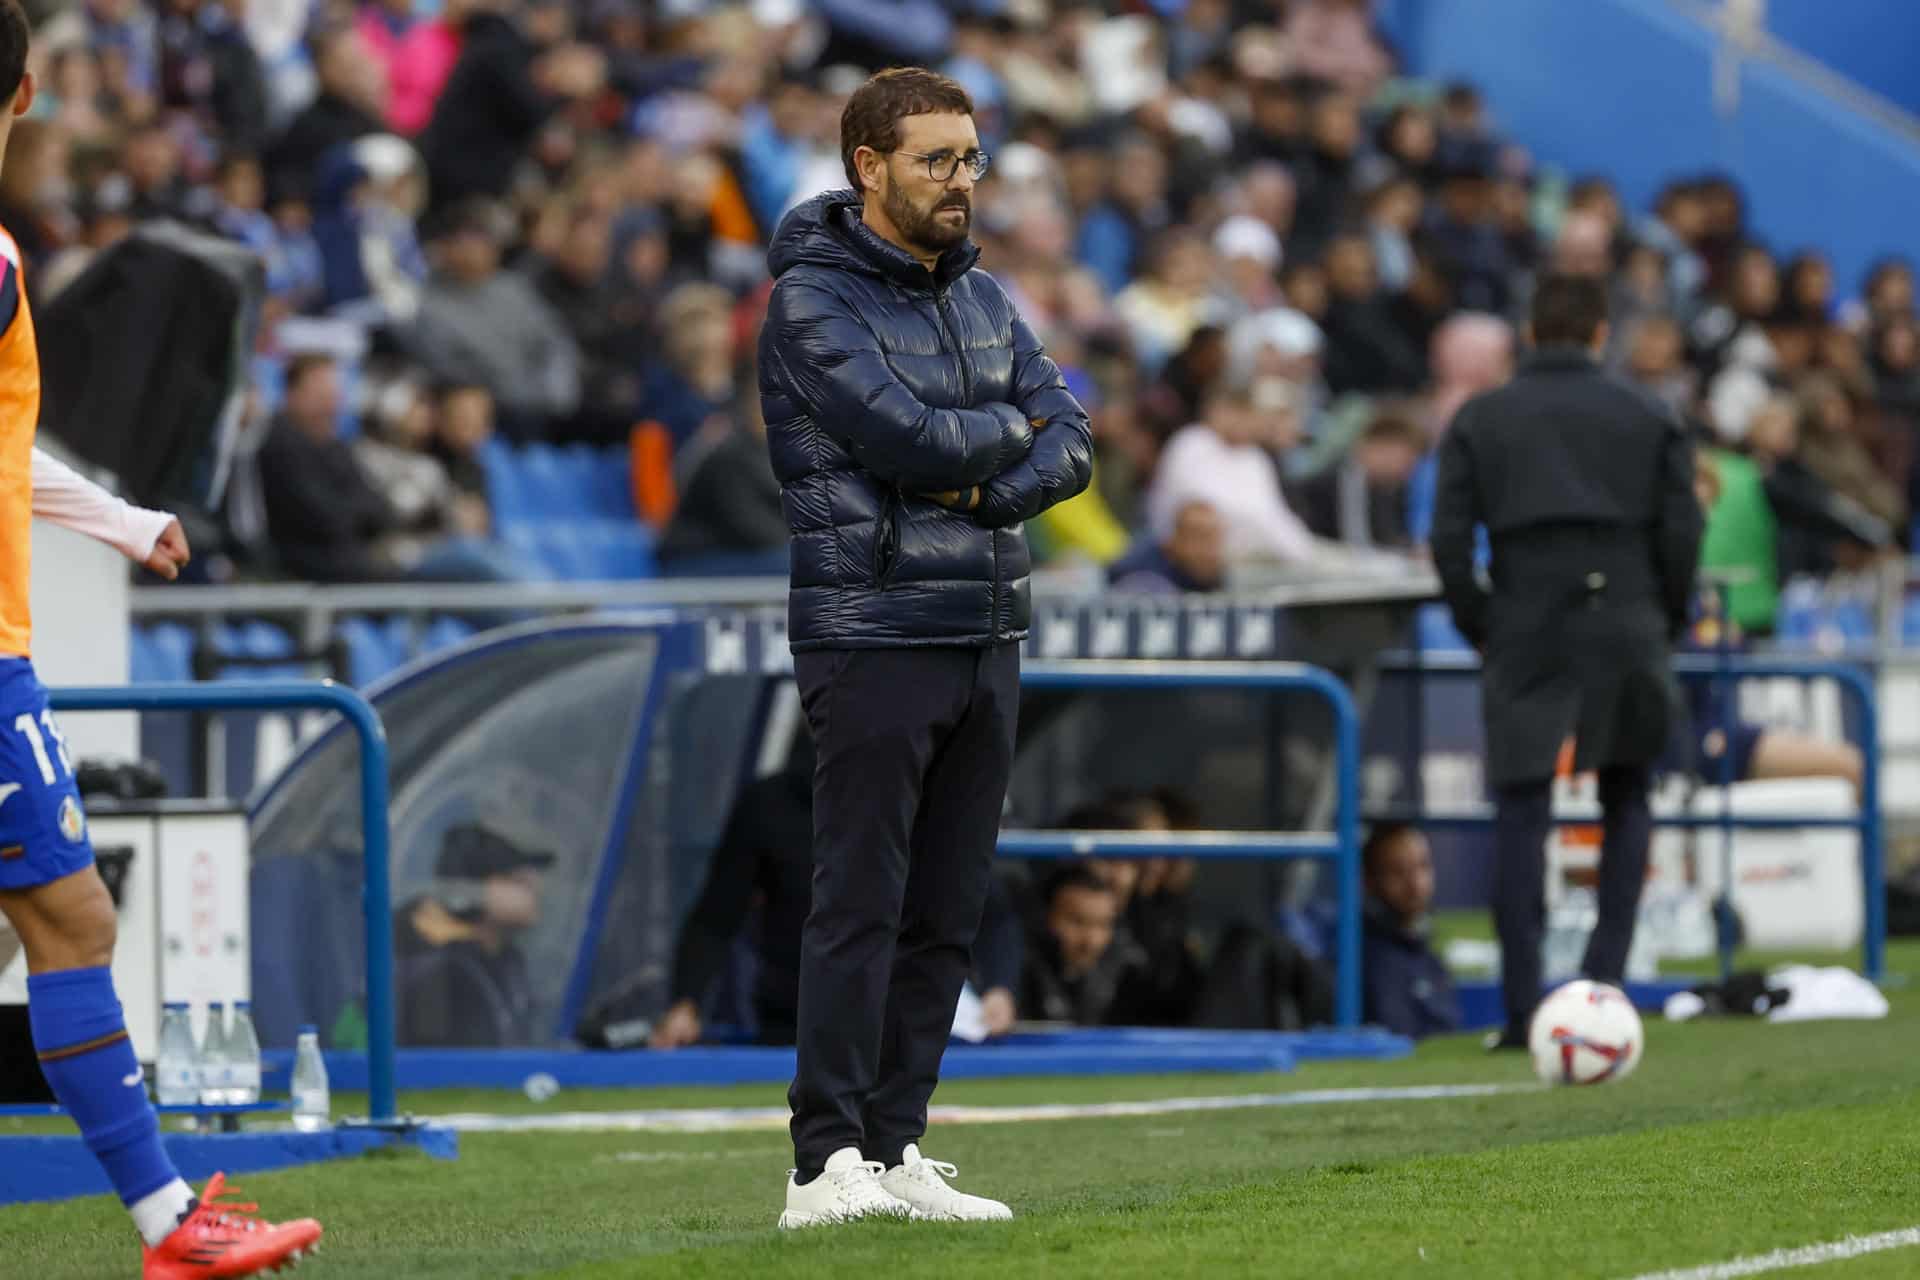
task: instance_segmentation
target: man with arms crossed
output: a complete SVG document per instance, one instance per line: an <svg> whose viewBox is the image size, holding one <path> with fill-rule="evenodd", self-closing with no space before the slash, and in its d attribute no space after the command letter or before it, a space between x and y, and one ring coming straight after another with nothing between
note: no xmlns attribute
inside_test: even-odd
<svg viewBox="0 0 1920 1280"><path fill-rule="evenodd" d="M1092 471L1089 419L968 239L973 188L987 170L965 90L936 73L906 67L876 74L852 96L842 116L842 155L852 189L826 193L794 209L779 226L768 257L776 281L760 343L759 370L769 445L791 532L790 638L801 697L815 745L812 900L800 957L796 1077L790 1090L796 1158L780 1226L798 1227L876 1215L969 1219L1010 1218L1007 1206L952 1189L953 1166L925 1159L918 1147L985 899L1014 747L1020 644L1029 626L1027 520L1084 490Z"/></svg>

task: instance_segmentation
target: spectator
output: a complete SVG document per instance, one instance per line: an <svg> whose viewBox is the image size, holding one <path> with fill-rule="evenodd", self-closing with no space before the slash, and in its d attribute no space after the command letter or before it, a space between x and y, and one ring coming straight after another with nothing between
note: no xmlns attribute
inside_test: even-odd
<svg viewBox="0 0 1920 1280"><path fill-rule="evenodd" d="M1340 92L1324 92L1315 100L1309 115L1308 148L1295 170L1302 186L1289 251L1302 258L1318 257L1332 236L1352 214L1364 138L1357 99Z"/></svg>
<svg viewBox="0 0 1920 1280"><path fill-rule="evenodd" d="M389 576L391 568L376 556L375 544L382 536L399 531L403 522L365 475L339 431L342 397L339 372L332 358L320 355L300 355L291 360L285 377L285 402L264 443L258 459L268 532L275 552L286 569L306 580L328 582L370 581Z"/></svg>
<svg viewBox="0 0 1920 1280"><path fill-rule="evenodd" d="M1189 229L1168 230L1154 241L1146 273L1122 290L1115 299L1115 309L1128 328L1137 354L1148 367L1157 367L1185 345L1195 332L1224 310L1211 291L1214 272L1211 252L1206 241Z"/></svg>
<svg viewBox="0 0 1920 1280"><path fill-rule="evenodd" d="M1804 326L1824 328L1832 322L1835 305L1832 268L1825 256L1815 251L1803 251L1787 263L1781 306L1791 318Z"/></svg>
<svg viewBox="0 0 1920 1280"><path fill-rule="evenodd" d="M1894 530L1904 530L1908 519L1904 485L1896 482L1877 464L1857 434L1856 403L1845 387L1828 375L1812 375L1802 381L1799 398L1801 411L1800 461L1836 495L1859 506Z"/></svg>
<svg viewBox="0 0 1920 1280"><path fill-rule="evenodd" d="M1445 169L1438 204L1428 212L1423 230L1434 254L1437 267L1448 280L1457 305L1468 310L1506 314L1512 301L1512 267L1493 203L1490 170L1494 160L1485 144L1461 145Z"/></svg>
<svg viewBox="0 0 1920 1280"><path fill-rule="evenodd" d="M265 144L268 117L265 77L257 54L232 10L218 0L168 0L159 27L160 102L166 107L187 109L204 131L238 150L256 152Z"/></svg>
<svg viewBox="0 0 1920 1280"><path fill-rule="evenodd" d="M734 401L736 381L736 349L732 321L732 301L725 291L711 284L686 284L675 289L662 303L660 322L664 351L649 372L640 398L643 416L663 422L677 446L689 441L710 419L725 412Z"/></svg>
<svg viewBox="0 0 1920 1280"><path fill-rule="evenodd" d="M1435 166L1439 135L1432 113L1421 105L1403 103L1390 110L1378 130L1378 148L1382 155L1393 163L1396 176L1388 182L1399 180L1415 183L1416 195L1436 185L1439 176Z"/></svg>
<svg viewBox="0 0 1920 1280"><path fill-rule="evenodd" d="M1386 298L1379 287L1372 248L1366 235L1350 233L1335 237L1328 248L1327 260L1330 300L1325 323L1327 350L1325 365L1328 388L1335 393L1411 392L1419 387L1426 375L1424 358L1399 331Z"/></svg>
<svg viewBox="0 0 1920 1280"><path fill-rule="evenodd" d="M1225 554L1229 563L1258 559L1305 565L1318 554L1314 537L1287 504L1271 450L1290 448L1297 440L1303 402L1298 387L1281 379L1264 376L1257 380L1232 380L1217 389L1206 404L1202 420L1175 433L1164 450L1148 498L1148 529L1162 543L1172 538L1177 513L1196 499L1211 504L1219 513L1224 529Z"/></svg>
<svg viewBox="0 0 1920 1280"><path fill-rule="evenodd" d="M442 91L458 60L463 26L475 0L443 0L436 17L422 22L413 16L411 0L386 0L362 6L357 28L376 60L383 66L389 87L387 125L402 136L414 137L426 128Z"/></svg>
<svg viewBox="0 0 1920 1280"><path fill-rule="evenodd" d="M711 421L676 455L675 468L679 500L657 552L663 571L671 576L777 576L788 571L788 531L778 482L771 470L758 394L742 393L732 415Z"/></svg>
<svg viewBox="0 0 1920 1280"><path fill-rule="evenodd" d="M568 331L582 356L582 405L573 433L598 441L624 439L638 416L641 398L641 372L651 331L634 324L636 309L613 261L613 221L606 213L582 201L567 212L565 238L556 255L535 265L530 276L535 288Z"/></svg>
<svg viewBox="0 0 1920 1280"><path fill-rule="evenodd" d="M1625 375L1675 412L1690 420L1697 419L1696 399L1698 386L1697 374L1685 361L1685 334L1670 315L1656 313L1647 315L1633 328L1626 341Z"/></svg>
<svg viewBox="0 0 1920 1280"><path fill-rule="evenodd" d="M1843 500L1800 459L1800 412L1793 399L1780 395L1765 401L1752 416L1744 444L1763 480L1767 502L1778 523L1777 563L1780 582L1804 575L1820 576L1832 572L1838 560L1858 560L1863 552L1889 547L1893 541L1892 528L1856 504Z"/></svg>
<svg viewBox="0 0 1920 1280"><path fill-rule="evenodd" d="M546 49L507 13L480 5L469 10L461 36L461 52L421 137L434 209L448 209L474 196L505 196L536 134L561 104L591 97L603 88L606 70L604 56L595 49L558 40ZM529 8L529 24L565 32L565 10L551 0L537 0Z"/></svg>
<svg viewBox="0 0 1920 1280"><path fill-rule="evenodd" d="M371 134L328 152L316 177L313 237L321 257L325 305L336 313L360 320L372 327L405 326L417 315L428 267L415 233L415 221L424 203L419 162L410 145L390 134Z"/></svg>
<svg viewBox="0 0 1920 1280"><path fill-rule="evenodd" d="M1158 145L1143 134L1120 140L1105 165L1109 196L1084 211L1076 241L1076 258L1098 276L1110 295L1126 289L1144 260L1148 239L1167 226L1170 218L1165 202L1166 160Z"/></svg>
<svg viewBox="0 0 1920 1280"><path fill-rule="evenodd" d="M1211 503L1196 499L1183 503L1175 513L1169 535L1161 542L1137 539L1133 548L1110 566L1106 574L1112 590L1124 593L1178 593L1219 591L1226 583L1225 531L1220 515Z"/></svg>
<svg viewBox="0 0 1920 1280"><path fill-rule="evenodd" d="M1027 946L1019 1004L1026 1017L1085 1026L1131 1025L1135 993L1146 959L1121 922L1122 898L1113 885L1092 868L1068 862L1052 873L1042 888L1043 916Z"/></svg>
<svg viewBox="0 0 1920 1280"><path fill-rule="evenodd" d="M483 384L443 383L435 397L435 434L430 448L447 470L451 482L461 493L483 498L487 497L486 474L479 455L494 435L494 412L491 394Z"/></svg>
<svg viewBox="0 0 1920 1280"><path fill-rule="evenodd" d="M1411 415L1389 409L1374 416L1346 456L1300 486L1299 512L1310 530L1319 537L1361 547L1406 548L1413 542L1407 524L1407 486L1425 451L1425 434Z"/></svg>
<svg viewBox="0 0 1920 1280"><path fill-rule="evenodd" d="M430 451L436 434L434 402L416 382L403 376L386 384L365 420L365 430L351 445L355 462L392 511L400 532L382 541L382 551L399 564L418 564L436 542L448 537L484 538L490 533L490 513L484 497L456 486L445 464Z"/></svg>
<svg viewBox="0 0 1920 1280"><path fill-rule="evenodd" d="M1402 824L1383 824L1370 832L1362 853L1366 899L1363 923L1363 1009L1366 1022L1415 1039L1459 1030L1462 1018L1458 997L1448 970L1432 949L1428 937L1428 916L1435 888L1432 855L1427 840L1418 829Z"/></svg>
<svg viewBox="0 0 1920 1280"><path fill-rule="evenodd" d="M1366 196L1365 211L1367 232L1381 288L1390 294L1403 293L1413 285L1416 263L1413 236L1419 224L1423 201L1420 189L1414 179L1404 175L1390 178L1377 186Z"/></svg>
<svg viewBox="0 0 1920 1280"><path fill-rule="evenodd" d="M357 28L345 27L323 34L315 40L312 54L319 78L319 93L312 103L295 118L267 154L267 163L276 187L301 189L315 177L322 157L341 144L383 131L388 85Z"/></svg>
<svg viewBox="0 0 1920 1280"><path fill-rule="evenodd" d="M434 264L410 338L429 372L437 378L488 387L508 435L534 439L573 415L580 403L580 353L569 332L524 277L501 269L501 250L509 232L504 213L486 201L472 201L450 212L440 241L432 247Z"/></svg>
<svg viewBox="0 0 1920 1280"><path fill-rule="evenodd" d="M191 189L183 174L180 148L164 124L151 123L129 133L122 149L122 165L132 188L129 210L135 221L183 217L189 209Z"/></svg>
<svg viewBox="0 0 1920 1280"><path fill-rule="evenodd" d="M1267 223L1249 214L1237 214L1224 220L1216 230L1212 242L1214 253L1222 265L1224 277L1236 309L1243 314L1261 311L1280 305L1284 300L1278 287L1277 274L1282 258L1281 239Z"/></svg>
<svg viewBox="0 0 1920 1280"><path fill-rule="evenodd" d="M401 907L395 923L400 1044L417 1047L525 1047L542 1039L534 1023L534 996L526 959L515 937L540 923L542 874L556 862L553 853L525 851L488 827L470 824L449 829L435 867L436 887Z"/></svg>

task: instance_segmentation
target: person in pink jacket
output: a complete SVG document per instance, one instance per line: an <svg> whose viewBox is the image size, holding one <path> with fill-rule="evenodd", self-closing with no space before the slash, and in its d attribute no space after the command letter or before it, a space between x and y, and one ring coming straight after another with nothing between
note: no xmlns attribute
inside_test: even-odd
<svg viewBox="0 0 1920 1280"><path fill-rule="evenodd" d="M431 119L435 104L460 54L462 25L471 6L468 0L447 0L439 16L429 21L419 21L412 16L412 0L379 0L361 7L356 25L372 56L386 68L390 89L387 124L403 136L417 135Z"/></svg>

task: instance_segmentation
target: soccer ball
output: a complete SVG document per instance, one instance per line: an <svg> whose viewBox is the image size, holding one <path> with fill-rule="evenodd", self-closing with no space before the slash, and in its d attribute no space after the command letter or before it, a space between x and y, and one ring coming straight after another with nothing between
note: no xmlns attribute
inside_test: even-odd
<svg viewBox="0 0 1920 1280"><path fill-rule="evenodd" d="M1643 1052L1643 1030L1640 1018L1627 996L1614 986L1587 980L1573 980L1552 991L1540 1004L1531 1021L1528 1041L1535 1072L1544 1083L1586 1085L1621 1079L1632 1072Z"/></svg>

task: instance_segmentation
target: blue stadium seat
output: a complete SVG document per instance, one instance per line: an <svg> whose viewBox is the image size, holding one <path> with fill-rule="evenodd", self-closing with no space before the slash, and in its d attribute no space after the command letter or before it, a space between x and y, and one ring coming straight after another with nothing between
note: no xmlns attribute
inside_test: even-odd
<svg viewBox="0 0 1920 1280"><path fill-rule="evenodd" d="M587 521L582 531L586 552L590 578L609 581L644 579L656 576L653 532L634 518Z"/></svg>
<svg viewBox="0 0 1920 1280"><path fill-rule="evenodd" d="M396 645L390 623L379 623L365 617L350 617L339 623L338 632L347 649L348 680L355 686L363 688L400 665L406 658L404 634Z"/></svg>
<svg viewBox="0 0 1920 1280"><path fill-rule="evenodd" d="M591 509L598 515L632 521L636 519L633 494L630 452L626 446L613 446L599 451L593 458L590 481L592 490Z"/></svg>
<svg viewBox="0 0 1920 1280"><path fill-rule="evenodd" d="M192 659L195 647L194 633L189 627L178 623L162 623L136 630L144 633L148 659L153 663L149 673L143 676L136 670L133 680L186 681L193 679Z"/></svg>
<svg viewBox="0 0 1920 1280"><path fill-rule="evenodd" d="M435 620L425 631L418 657L462 644L474 634L474 627L462 619L451 617L443 617Z"/></svg>
<svg viewBox="0 0 1920 1280"><path fill-rule="evenodd" d="M1421 606L1416 615L1416 643L1421 651L1429 653L1468 652L1472 647L1458 631L1446 606L1439 603L1429 603Z"/></svg>
<svg viewBox="0 0 1920 1280"><path fill-rule="evenodd" d="M503 529L524 522L532 516L530 498L518 459L512 449L503 442L496 439L483 444L478 454L486 479L489 502L496 526Z"/></svg>
<svg viewBox="0 0 1920 1280"><path fill-rule="evenodd" d="M561 456L552 447L531 443L519 450L517 460L527 499L529 515L542 519L564 517L574 514L578 509L570 506L569 489Z"/></svg>

